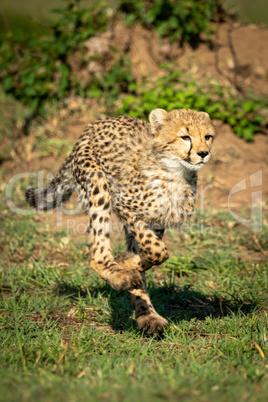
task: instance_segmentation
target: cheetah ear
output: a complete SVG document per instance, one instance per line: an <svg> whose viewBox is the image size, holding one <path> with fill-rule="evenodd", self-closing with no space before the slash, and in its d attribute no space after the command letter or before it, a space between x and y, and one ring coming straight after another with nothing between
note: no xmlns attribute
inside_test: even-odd
<svg viewBox="0 0 268 402"><path fill-rule="evenodd" d="M156 132L164 122L168 114L164 109L163 109L158 108L152 111L149 116L149 120L152 126L153 130L153 132Z"/></svg>
<svg viewBox="0 0 268 402"><path fill-rule="evenodd" d="M206 112L200 111L202 112L199 112L203 117L209 120L210 120L210 117L208 113Z"/></svg>

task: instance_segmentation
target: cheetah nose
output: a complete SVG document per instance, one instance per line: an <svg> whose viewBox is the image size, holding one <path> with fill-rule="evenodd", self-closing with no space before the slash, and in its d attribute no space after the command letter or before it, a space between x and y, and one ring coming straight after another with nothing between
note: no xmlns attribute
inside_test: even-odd
<svg viewBox="0 0 268 402"><path fill-rule="evenodd" d="M210 153L206 151L200 151L196 153L202 158L204 158Z"/></svg>

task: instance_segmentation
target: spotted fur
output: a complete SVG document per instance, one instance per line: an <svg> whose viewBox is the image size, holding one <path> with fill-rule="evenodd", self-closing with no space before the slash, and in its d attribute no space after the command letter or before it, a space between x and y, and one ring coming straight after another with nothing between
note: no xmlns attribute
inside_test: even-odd
<svg viewBox="0 0 268 402"><path fill-rule="evenodd" d="M29 204L39 210L48 210L57 206L68 199L75 188L78 188L79 200L88 215L92 244L92 254L91 267L116 290L129 290L139 328L154 333L161 333L168 324L164 317L159 316L153 307L146 289L145 271L155 265L161 265L168 257L168 251L162 239L166 227L178 227L189 219L194 208L197 178L197 171L209 160L211 147L215 133L208 114L185 109L167 112L162 109L154 109L149 116L150 124L131 117L123 116L97 121L89 125L79 139L54 180L45 188L39 189L29 188L26 192L26 198ZM128 252L114 259L110 242L109 225L112 210L124 222Z"/></svg>

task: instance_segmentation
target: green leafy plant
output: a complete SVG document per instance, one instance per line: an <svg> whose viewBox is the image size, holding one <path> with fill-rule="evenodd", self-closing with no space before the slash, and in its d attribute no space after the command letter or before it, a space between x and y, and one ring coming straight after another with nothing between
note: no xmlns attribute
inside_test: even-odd
<svg viewBox="0 0 268 402"><path fill-rule="evenodd" d="M127 93L131 92L131 86L134 80L133 76L131 72L131 62L129 58L120 53L115 49L113 49L114 56L112 63L103 76L97 75L89 82L83 86L83 93L79 92L84 96L89 97L99 97L103 95L105 96L105 103L108 108L119 95L121 93Z"/></svg>
<svg viewBox="0 0 268 402"><path fill-rule="evenodd" d="M196 1L182 0L178 1L170 0L135 0L137 1L127 0L120 4L119 10L125 13L125 21L128 26L137 21L148 28L155 28L161 37L167 37L172 41L180 40L181 41L189 41L193 39L203 32L210 33L211 31L210 23L219 3L219 0L206 0Z"/></svg>
<svg viewBox="0 0 268 402"><path fill-rule="evenodd" d="M108 22L108 17L105 9L102 5L98 5L93 8L82 8L80 4L80 0L67 0L64 8L55 9L54 12L59 13L59 18L50 24L51 32L51 36L30 40L26 43L20 40L9 33L0 48L0 76L5 92L9 93L31 109L31 115L41 112L45 103L54 99L60 100L73 91L76 93L80 91L80 83L77 75L73 74L70 62L70 59L77 50L81 50L81 44L87 39L94 35L96 31L101 32L106 29ZM83 55L81 52L81 57L78 63L83 63Z"/></svg>
<svg viewBox="0 0 268 402"><path fill-rule="evenodd" d="M265 116L259 111L266 106L265 102L250 95L244 97L216 83L209 82L201 85L191 78L187 78L180 73L164 66L166 76L151 84L147 78L141 86L136 84L131 72L131 60L111 45L107 53L91 56L87 54L84 42L97 33L105 31L109 22L107 10L101 3L93 8L83 8L80 0L66 0L65 7L54 10L58 16L50 25L51 36L22 40L9 33L0 46L0 81L5 92L11 95L25 106L29 114L26 118L24 128L26 132L34 116L45 112L45 105L63 100L70 95L86 98L99 97L104 101L108 113L112 112L127 114L145 119L153 108L160 107L170 110L176 108L189 108L206 111L214 118L220 119L230 124L237 135L249 141L253 139L254 133L265 124ZM160 35L166 36L171 40L191 40L196 35L206 30L214 12L219 4L219 0L189 1L174 2L170 0L158 0L154 2L137 0L137 2L122 2L119 9L128 13L126 17L128 22L134 21L141 15L141 23L156 28ZM96 63L98 67L95 72L89 73L86 68L90 62ZM121 108L113 104L123 93Z"/></svg>
<svg viewBox="0 0 268 402"><path fill-rule="evenodd" d="M171 71L167 71L164 77L160 78L154 83L149 82L136 87L136 93L122 98L122 105L116 113L128 114L134 117L146 119L152 109L159 107L168 110L186 108L208 112L213 119L219 119L229 124L237 135L247 141L252 141L254 137L254 133L260 130L265 125L265 118L264 111L268 106L264 100L258 99L252 94L249 94L245 97L237 94L233 94L229 88L224 88L220 84L213 82L208 82L202 85L193 79L187 79L181 72Z"/></svg>

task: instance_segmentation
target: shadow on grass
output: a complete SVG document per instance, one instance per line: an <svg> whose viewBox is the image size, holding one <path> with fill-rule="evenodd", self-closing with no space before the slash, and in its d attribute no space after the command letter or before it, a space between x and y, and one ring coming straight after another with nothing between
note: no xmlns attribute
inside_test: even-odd
<svg viewBox="0 0 268 402"><path fill-rule="evenodd" d="M194 318L200 320L204 320L208 317L214 318L225 317L240 312L244 314L249 314L256 308L258 303L238 299L231 295L227 297L206 295L200 292L193 290L188 285L181 288L176 285L167 285L162 287L158 287L151 284L148 289L153 304L158 313L173 323L178 325L183 320L189 321ZM128 292L119 292L114 290L107 284L100 285L87 288L83 286L78 286L65 282L59 282L55 290L59 296L65 296L75 299L82 297L86 298L90 295L91 299L97 298L100 294L103 297L108 298L112 313L108 323L115 330L120 332L129 330L136 327L135 321L131 318L132 314L132 308ZM103 307L100 304L99 308Z"/></svg>

